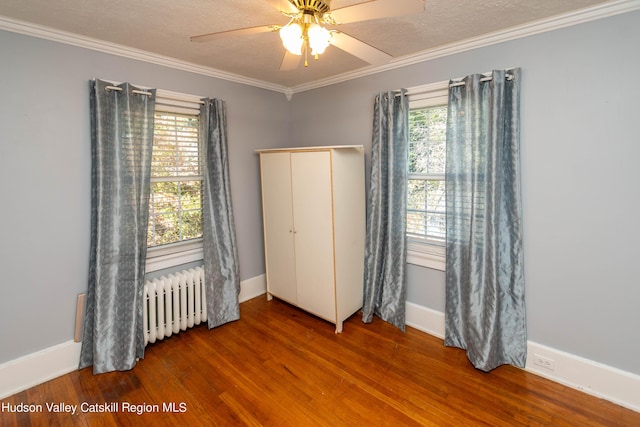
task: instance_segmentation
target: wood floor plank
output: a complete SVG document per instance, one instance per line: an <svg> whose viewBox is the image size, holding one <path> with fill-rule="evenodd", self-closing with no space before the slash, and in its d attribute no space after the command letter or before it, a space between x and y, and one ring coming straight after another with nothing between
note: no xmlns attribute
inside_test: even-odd
<svg viewBox="0 0 640 427"><path fill-rule="evenodd" d="M357 314L345 323L343 333L335 334L333 325L276 299L268 302L264 296L241 304L241 320L210 330L202 325L147 346L145 356L132 371L93 375L90 368L73 372L0 401L12 405L23 404L45 405L44 411L28 413L0 412L0 426L112 426L116 425L271 426L599 426L640 426L640 414L510 366L501 366L488 374L474 369L461 350L444 346L441 340L411 328L405 333L376 318L369 324L363 324ZM59 402L75 405L118 405L115 410L79 411L74 415L46 410L46 405Z"/></svg>

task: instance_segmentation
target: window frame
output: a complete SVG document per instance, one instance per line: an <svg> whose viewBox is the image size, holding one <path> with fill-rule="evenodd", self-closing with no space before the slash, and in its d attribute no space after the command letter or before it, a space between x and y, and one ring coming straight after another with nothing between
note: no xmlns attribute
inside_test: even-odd
<svg viewBox="0 0 640 427"><path fill-rule="evenodd" d="M435 243L428 240L413 236L407 235L407 263L438 270L445 271L446 265L446 249L445 245ZM409 99L409 110L427 107L446 105L448 101L449 81L440 82L412 88L407 90L407 95ZM415 179L415 175L408 174L408 179Z"/></svg>
<svg viewBox="0 0 640 427"><path fill-rule="evenodd" d="M165 269L188 263L200 261L204 258L202 237L183 241L154 246L147 249L146 265L145 269L147 273ZM156 104L154 114L157 112L165 112L186 115L200 115L200 105L203 104L201 96L191 95L157 89L156 94ZM200 144L201 156L203 152L202 139L200 137Z"/></svg>

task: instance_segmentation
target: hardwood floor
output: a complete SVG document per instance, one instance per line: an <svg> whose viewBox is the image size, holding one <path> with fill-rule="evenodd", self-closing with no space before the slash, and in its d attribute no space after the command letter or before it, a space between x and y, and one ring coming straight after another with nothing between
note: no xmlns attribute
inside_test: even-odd
<svg viewBox="0 0 640 427"><path fill-rule="evenodd" d="M90 369L73 372L0 401L0 405L41 405L43 411L27 413L0 411L1 426L111 425L260 426L473 426L477 425L508 426L526 425L531 426L640 426L640 414L512 367L504 366L489 373L474 370L462 350L444 347L441 340L410 328L405 334L378 319L365 326L357 314L345 322L343 334L334 335L334 326L275 299L268 303L263 296L241 304L241 320L213 330L200 326L148 346L145 357L132 371L93 376ZM54 412L47 405L60 403L77 406L75 415Z"/></svg>

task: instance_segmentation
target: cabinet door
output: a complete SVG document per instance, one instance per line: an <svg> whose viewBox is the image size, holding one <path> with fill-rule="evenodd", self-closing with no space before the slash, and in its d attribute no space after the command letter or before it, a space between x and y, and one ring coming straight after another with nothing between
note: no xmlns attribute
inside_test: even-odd
<svg viewBox="0 0 640 427"><path fill-rule="evenodd" d="M335 303L335 291L332 194L331 175L331 153L327 151L320 152L303 152L291 154L291 164L293 207L295 237L296 275L298 306L327 320L336 322Z"/></svg>
<svg viewBox="0 0 640 427"><path fill-rule="evenodd" d="M267 290L270 294L297 305L297 299L295 275L295 265L291 181L290 153L264 153L260 155L261 169L265 247Z"/></svg>

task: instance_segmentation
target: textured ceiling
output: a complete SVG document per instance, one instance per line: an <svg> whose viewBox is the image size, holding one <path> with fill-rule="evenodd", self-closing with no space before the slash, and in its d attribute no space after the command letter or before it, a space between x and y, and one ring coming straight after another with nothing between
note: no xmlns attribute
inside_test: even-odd
<svg viewBox="0 0 640 427"><path fill-rule="evenodd" d="M0 15L16 20L28 22L99 40L126 46L226 72L286 87L294 87L371 66L331 45L318 61L310 61L309 66L290 71L279 71L284 51L277 32L238 36L201 43L190 42L190 36L254 26L273 24L284 25L289 20L265 0L0 0ZM397 58L411 56L441 46L607 2L600 0L426 0L424 13L417 15L367 21L340 25L340 30ZM362 0L332 0L332 10L362 2Z"/></svg>

